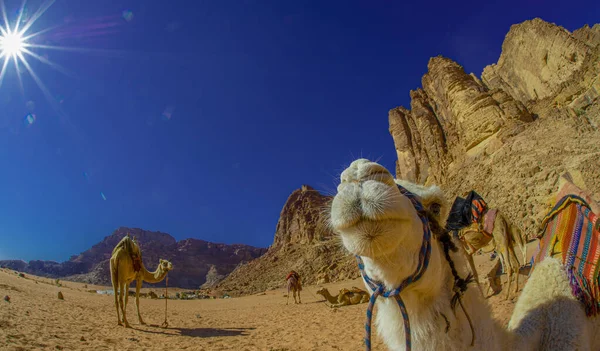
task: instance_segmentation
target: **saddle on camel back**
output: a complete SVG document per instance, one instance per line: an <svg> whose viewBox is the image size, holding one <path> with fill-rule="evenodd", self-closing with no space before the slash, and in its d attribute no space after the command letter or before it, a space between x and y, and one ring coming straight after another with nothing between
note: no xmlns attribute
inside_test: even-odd
<svg viewBox="0 0 600 351"><path fill-rule="evenodd" d="M287 281L293 276L295 279L297 283L298 289L301 290L302 288L302 286L300 276L298 273L292 270L293 271L290 271L286 277L286 281Z"/></svg>
<svg viewBox="0 0 600 351"><path fill-rule="evenodd" d="M576 186L563 176L567 180L562 186L557 195L559 199L543 219L540 226L538 247L531 260L532 272L536 264L543 261L547 257L553 257L561 260L567 271L573 295L582 303L588 316L600 315L600 222L598 218L600 205L591 198L590 194Z"/></svg>
<svg viewBox="0 0 600 351"><path fill-rule="evenodd" d="M134 236L132 240L128 232L127 235L123 237L119 243L114 247L112 254L114 255L118 249L122 249L130 254L131 259L133 263L133 267L135 272L139 272L141 269L142 261L141 254L141 250Z"/></svg>
<svg viewBox="0 0 600 351"><path fill-rule="evenodd" d="M469 254L473 254L478 248L482 248L484 252L491 252L494 248L491 244L495 218L497 213L497 209L488 209L488 206L484 199L475 191L470 191L465 198L457 197L452 206L447 222L446 229L452 231L465 244L465 248Z"/></svg>

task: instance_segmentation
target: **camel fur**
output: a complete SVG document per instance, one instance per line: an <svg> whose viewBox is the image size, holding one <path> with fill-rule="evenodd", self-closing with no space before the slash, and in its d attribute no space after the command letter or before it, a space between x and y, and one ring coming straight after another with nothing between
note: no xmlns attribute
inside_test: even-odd
<svg viewBox="0 0 600 351"><path fill-rule="evenodd" d="M439 236L432 232L431 252L427 268L419 280L408 285L401 293L410 321L413 350L544 350L598 350L600 345L589 337L600 334L596 325L590 325L580 305L563 303L557 291L568 297L569 283L562 278L559 264L553 269L536 269L522 292L527 300L544 302L531 305L520 298L513 316L513 327L509 332L492 318L489 307L475 287L467 288L460 300L465 311L452 306L454 279ZM437 203L440 215L433 225L444 228L448 208L443 192L436 186L424 187L396 180L383 166L365 159L360 159L353 162L343 173L330 209L330 225L339 235L344 246L350 253L361 256L364 266L364 272L372 279L383 283L387 291L393 289L415 272L423 239L423 224L411 201L398 190L397 183L419 197L426 209ZM405 350L405 337L403 317L395 300L380 297L375 304L374 329L390 350ZM456 251L449 251L449 256L459 276L464 278L469 274L463 247L452 237ZM472 323L473 335L467 317L467 313ZM528 333L535 333L530 343Z"/></svg>
<svg viewBox="0 0 600 351"><path fill-rule="evenodd" d="M338 307L358 304L365 303L369 301L369 295L366 291L353 287L352 290L346 289L341 289L336 296L331 295L327 288L321 288L315 293L322 296L331 304L331 307Z"/></svg>
<svg viewBox="0 0 600 351"><path fill-rule="evenodd" d="M155 272L151 272L147 271L142 262L141 251L137 243L128 234L114 247L110 261L111 278L115 299L115 306L117 311L118 325L122 325L123 322L128 329L130 326L126 317L126 308L129 294L128 293L130 283L134 280L136 281L136 310L140 324L145 324L140 314L139 307L139 302L140 290L143 282L157 283L163 280L169 271L173 269L172 264L168 261L160 259L159 264ZM119 306L122 314L122 322L121 321ZM126 297L123 302L123 295Z"/></svg>

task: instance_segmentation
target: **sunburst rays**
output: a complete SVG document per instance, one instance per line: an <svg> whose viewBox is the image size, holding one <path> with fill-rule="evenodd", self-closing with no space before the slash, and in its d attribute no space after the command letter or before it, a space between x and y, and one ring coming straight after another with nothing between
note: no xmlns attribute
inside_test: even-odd
<svg viewBox="0 0 600 351"><path fill-rule="evenodd" d="M0 28L0 60L3 59L2 66L0 73L0 89L2 86L3 80L11 62L13 63L21 90L23 93L23 84L20 66L26 69L45 95L48 94L47 89L34 71L27 59L31 57L60 71L66 72L63 68L33 51L41 46L30 41L37 36L48 31L53 28L47 28L35 33L28 33L34 23L38 19L48 10L55 0L46 0L30 18L24 18L23 15L25 11L26 1L23 2L20 8L12 26L6 10L4 0L0 0L0 9L4 23Z"/></svg>

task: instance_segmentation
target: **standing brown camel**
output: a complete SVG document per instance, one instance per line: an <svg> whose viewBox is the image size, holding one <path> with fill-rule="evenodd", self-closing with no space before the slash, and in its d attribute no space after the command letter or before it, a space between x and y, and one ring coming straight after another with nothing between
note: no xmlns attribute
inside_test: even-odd
<svg viewBox="0 0 600 351"><path fill-rule="evenodd" d="M149 272L143 265L142 260L141 251L135 240L130 238L128 234L114 247L110 261L111 278L115 299L115 306L117 311L118 325L122 325L118 307L120 306L123 317L122 321L128 329L130 326L126 318L126 308L128 300L128 292L130 283L136 279L136 309L138 316L139 323L144 324L139 311L139 294L143 281L151 283L156 283L162 281L170 270L173 268L172 264L168 261L160 259L159 265L155 272ZM125 300L123 303L123 295L125 295Z"/></svg>
<svg viewBox="0 0 600 351"><path fill-rule="evenodd" d="M486 277L488 281L487 290L491 289L496 292L502 287L497 287L495 281L497 272L501 267L503 272L507 274L507 285L506 300L510 297L511 284L514 274L515 285L514 292L518 292L518 276L521 265L514 249L517 244L520 248L523 256L523 266L528 262L525 261L526 253L526 242L521 233L520 229L512 224L504 217L500 211L497 211L495 219L493 221L493 227L491 235L483 230L480 224L476 223L461 230L458 235L465 249L467 260L473 274L475 280L483 294L483 290L479 285L478 274L473 260L473 256L480 248L485 252L495 251L499 259L498 263L488 272Z"/></svg>
<svg viewBox="0 0 600 351"><path fill-rule="evenodd" d="M289 302L290 291L292 291L295 303L300 303L301 304L300 292L302 289L301 280L300 275L296 272L292 270L286 277L288 295L287 293L287 300L286 305L290 303ZM298 302L296 300L296 292L298 295Z"/></svg>
<svg viewBox="0 0 600 351"><path fill-rule="evenodd" d="M465 199L458 197L456 198L447 222L447 228L453 231L463 244L465 254L475 280L482 294L484 294L483 290L479 284L478 274L472 256L480 249L485 252L495 251L499 258L499 264L495 265L487 275L489 285L487 289L491 288L496 292L498 288L495 282L496 273L500 266L507 275L507 291L506 298L510 297L510 287L515 273L515 294L518 290L518 273L521 265L515 253L514 246L519 245L523 256L523 264L526 264L526 243L519 228L510 223L499 210L488 207L484 200L475 192L471 191Z"/></svg>

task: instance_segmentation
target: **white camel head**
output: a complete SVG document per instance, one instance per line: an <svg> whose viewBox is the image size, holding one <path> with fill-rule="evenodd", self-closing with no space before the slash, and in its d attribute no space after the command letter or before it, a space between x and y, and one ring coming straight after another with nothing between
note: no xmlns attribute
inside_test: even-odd
<svg viewBox="0 0 600 351"><path fill-rule="evenodd" d="M344 245L348 251L356 255L376 259L390 254L400 249L406 253L407 257L411 257L420 249L423 238L423 226L418 214L409 198L403 195L399 189L398 184L418 196L421 202L436 218L440 225L444 225L442 219L447 217L448 205L441 191L437 186L425 187L401 181L396 181L386 168L374 162L364 159L358 159L342 172L340 184L337 188L337 193L332 202L330 219L333 229L340 234Z"/></svg>

